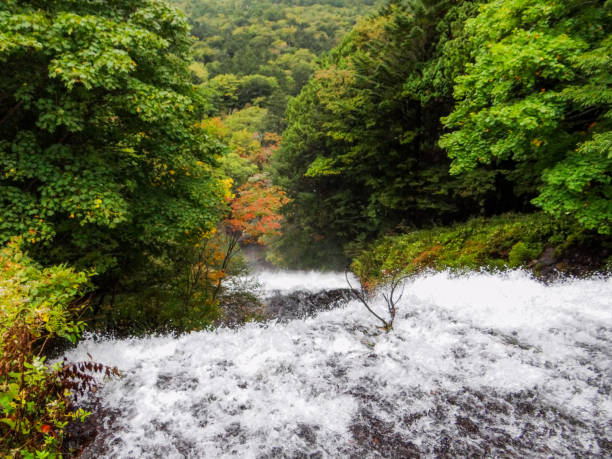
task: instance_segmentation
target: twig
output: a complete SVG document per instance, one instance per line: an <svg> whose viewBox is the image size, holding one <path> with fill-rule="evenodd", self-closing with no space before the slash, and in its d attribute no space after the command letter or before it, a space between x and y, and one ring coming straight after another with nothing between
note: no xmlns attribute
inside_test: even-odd
<svg viewBox="0 0 612 459"><path fill-rule="evenodd" d="M345 277L348 284L353 293L356 297L366 308L372 315L382 322L386 331L390 328L390 324L375 312L369 305L367 301L367 295L361 284L359 293L356 289L355 290L349 280L348 275L348 271L349 270L345 269Z"/></svg>

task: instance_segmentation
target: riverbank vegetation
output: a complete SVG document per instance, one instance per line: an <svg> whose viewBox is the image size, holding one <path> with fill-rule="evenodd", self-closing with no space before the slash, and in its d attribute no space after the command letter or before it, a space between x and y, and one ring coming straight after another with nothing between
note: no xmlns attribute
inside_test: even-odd
<svg viewBox="0 0 612 459"><path fill-rule="evenodd" d="M44 349L52 339L63 338L75 343L84 329L84 323L75 319L75 313L81 309L75 303L82 295L88 283L88 276L65 266L43 268L21 252L20 239L15 239L0 251L0 362L0 451L8 457L54 457L60 450L65 434L65 427L69 421L84 418L89 413L73 408L67 392L68 378L61 363L48 368L45 362Z"/></svg>
<svg viewBox="0 0 612 459"><path fill-rule="evenodd" d="M603 240L597 234L584 232L580 225L570 219L557 220L542 212L528 214L506 214L489 218L477 217L464 223L418 230L399 235L381 237L364 250L353 260L352 269L359 277L363 283L373 288L386 281L387 273L400 270L405 276L429 270L438 271L449 270L459 273L471 270L485 270L494 271L512 268L527 268L532 270L536 276L547 278L557 274L581 275L599 270L603 272L612 270L612 245L609 240Z"/></svg>

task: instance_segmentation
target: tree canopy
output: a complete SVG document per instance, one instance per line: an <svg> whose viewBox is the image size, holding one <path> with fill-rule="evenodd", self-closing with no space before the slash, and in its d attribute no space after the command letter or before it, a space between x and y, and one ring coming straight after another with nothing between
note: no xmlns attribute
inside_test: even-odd
<svg viewBox="0 0 612 459"><path fill-rule="evenodd" d="M248 0L223 1L213 0L172 0L175 4L186 12L193 27L192 34L197 38L193 51L196 62L192 69L203 92L212 96L213 100L212 114L224 114L249 105L258 105L269 110L266 117L266 130L280 133L284 128L284 114L288 97L297 95L315 71L318 57L338 44L354 24L359 16L368 12L379 0L263 0L255 2Z"/></svg>
<svg viewBox="0 0 612 459"><path fill-rule="evenodd" d="M495 186L496 174L494 170L480 170L461 178L451 178L448 172L449 160L436 143L442 131L439 118L450 111L452 80L456 71L448 62L460 59L450 53L455 50L449 44L463 39L462 21L476 13L474 2L461 2L452 8L412 2L392 2L376 15L359 23L346 38L324 61L314 77L290 105L283 145L276 158L277 182L284 186L293 201L288 210L289 221L298 232L308 233L310 239L340 243L374 235L393 228L447 222L462 215L484 211L488 203L498 205ZM460 71L461 63L453 63Z"/></svg>
<svg viewBox="0 0 612 459"><path fill-rule="evenodd" d="M312 244L342 245L388 232L440 223L445 224L479 214L495 214L510 210L532 211L536 205L557 217L573 216L586 228L609 233L612 214L610 136L610 2L561 2L553 4L543 0L460 1L456 2L394 0L356 25L339 46L323 59L314 76L289 106L287 131L275 159L277 183L285 187L292 202L286 209L290 231L281 246L284 250L302 244L292 259L302 259Z"/></svg>
<svg viewBox="0 0 612 459"><path fill-rule="evenodd" d="M459 174L482 165L511 161L513 165L512 178L517 186L530 192L538 191L533 203L556 216L571 215L587 228L609 233L612 226L612 65L612 3L608 1L586 3L576 0L552 3L544 0L526 0L518 1L496 0L483 5L478 16L466 23L471 43L470 63L456 82L454 93L457 102L451 114L444 120L445 126L454 130L440 142L453 160L452 171Z"/></svg>
<svg viewBox="0 0 612 459"><path fill-rule="evenodd" d="M216 226L227 187L216 171L216 158L220 151L219 143L207 135L200 124L206 103L194 88L189 71L191 39L185 18L162 0L125 0L76 2L67 0L33 1L8 1L0 4L0 114L0 244L15 235L23 235L32 253L46 262L70 262L82 268L94 268L100 273L109 273L120 266L123 273L143 268L150 263L149 256L170 256L173 250Z"/></svg>

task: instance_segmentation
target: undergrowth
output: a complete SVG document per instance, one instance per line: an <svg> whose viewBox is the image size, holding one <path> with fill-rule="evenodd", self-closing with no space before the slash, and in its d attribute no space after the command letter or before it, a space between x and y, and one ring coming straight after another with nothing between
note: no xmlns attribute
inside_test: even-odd
<svg viewBox="0 0 612 459"><path fill-rule="evenodd" d="M88 282L88 275L63 266L56 266L42 269L20 250L20 240L16 239L0 250L0 453L3 457L44 458L62 457L62 444L66 434L65 429L69 422L83 419L89 414L81 409L75 409L72 404L73 397L91 390L95 385L94 373L116 375L119 371L91 362L70 363L66 362L49 365L44 354L46 345L52 340L62 338L75 344L86 324L74 319L75 313L81 309L74 300L80 298Z"/></svg>
<svg viewBox="0 0 612 459"><path fill-rule="evenodd" d="M600 254L610 253L610 238L586 232L574 223L555 219L543 213L526 214L507 214L489 218L477 218L449 227L439 227L380 238L359 254L352 263L352 270L364 282L376 285L382 280L384 272L400 269L404 274L411 275L426 270L468 270L479 269L500 270L523 267L531 268L537 274L547 267L546 263L562 260L571 250L598 250ZM601 269L609 269L610 258L606 261L604 256ZM539 260L546 250L549 254L550 261ZM563 270L563 262L554 264L555 269Z"/></svg>

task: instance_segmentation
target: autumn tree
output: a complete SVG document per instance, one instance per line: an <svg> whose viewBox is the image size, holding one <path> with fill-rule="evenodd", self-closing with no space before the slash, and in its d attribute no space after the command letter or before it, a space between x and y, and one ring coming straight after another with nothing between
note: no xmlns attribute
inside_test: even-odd
<svg viewBox="0 0 612 459"><path fill-rule="evenodd" d="M256 177L253 181L249 181L238 189L236 198L231 202L231 215L225 222L230 231L238 236L240 241L245 244L251 243L264 244L271 238L281 234L281 225L283 218L279 212L282 206L290 202L284 191L277 186L271 185L268 180Z"/></svg>

